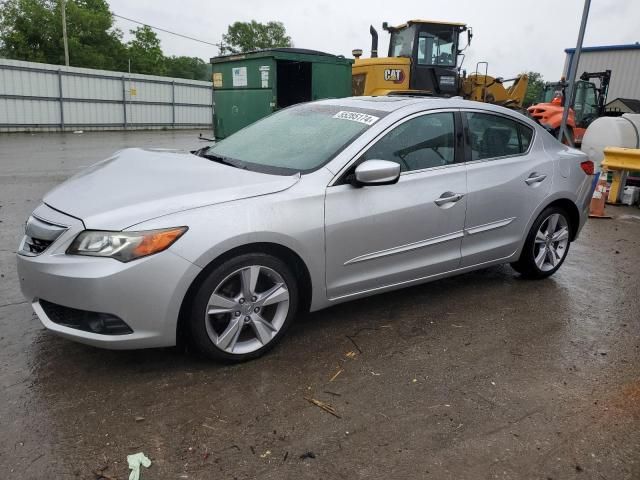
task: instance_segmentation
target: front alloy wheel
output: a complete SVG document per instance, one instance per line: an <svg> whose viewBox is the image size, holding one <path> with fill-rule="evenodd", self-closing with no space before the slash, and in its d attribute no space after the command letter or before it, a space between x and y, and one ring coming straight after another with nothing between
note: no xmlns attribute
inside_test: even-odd
<svg viewBox="0 0 640 480"><path fill-rule="evenodd" d="M273 269L258 265L251 265L234 271L219 283L210 298L205 313L205 324L209 338L220 350L232 354L251 353L268 344L282 327L289 311L289 291L284 279Z"/></svg>
<svg viewBox="0 0 640 480"><path fill-rule="evenodd" d="M190 320L190 335L192 345L201 353L211 358L235 361L243 361L262 355L278 341L296 314L298 299L298 292L296 279L287 265L281 259L265 254L258 253L242 255L227 261L213 270L202 283L192 305L192 312Z"/></svg>

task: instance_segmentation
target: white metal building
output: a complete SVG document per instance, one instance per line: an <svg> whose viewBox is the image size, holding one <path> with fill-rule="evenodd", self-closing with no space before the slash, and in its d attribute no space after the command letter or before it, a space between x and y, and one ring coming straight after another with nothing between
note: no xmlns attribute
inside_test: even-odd
<svg viewBox="0 0 640 480"><path fill-rule="evenodd" d="M0 59L0 132L24 131L113 130L127 129L180 128L212 127L212 86L211 82L53 65L4 59Z"/></svg>
<svg viewBox="0 0 640 480"><path fill-rule="evenodd" d="M607 97L608 101L612 101L618 98L635 99L640 99L640 43L634 44L586 47L582 49L577 72L577 78L584 72L596 72L603 71L608 69L612 71L610 84ZM566 56L563 74L567 78L571 59L575 52L575 48L565 49Z"/></svg>

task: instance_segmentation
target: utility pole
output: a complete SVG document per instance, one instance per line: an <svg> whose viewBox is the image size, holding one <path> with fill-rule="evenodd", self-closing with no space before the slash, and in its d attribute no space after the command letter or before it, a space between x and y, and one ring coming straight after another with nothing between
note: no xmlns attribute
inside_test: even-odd
<svg viewBox="0 0 640 480"><path fill-rule="evenodd" d="M578 39L575 51L572 55L569 68L568 83L565 93L563 114L558 136L558 140L561 141L566 137L568 143L573 146L573 140L569 137L567 129L567 122L569 110L572 106L573 97L575 88L575 81L585 33L591 0L585 0L581 23L579 31Z"/></svg>
<svg viewBox="0 0 640 480"><path fill-rule="evenodd" d="M222 39L219 43L215 44L218 47L219 51L218 55L224 55L226 52L226 45Z"/></svg>
<svg viewBox="0 0 640 480"><path fill-rule="evenodd" d="M69 67L69 58L68 43L67 34L66 15L66 11L65 0L60 0L61 8L62 23L63 37L64 50L65 60L65 65Z"/></svg>

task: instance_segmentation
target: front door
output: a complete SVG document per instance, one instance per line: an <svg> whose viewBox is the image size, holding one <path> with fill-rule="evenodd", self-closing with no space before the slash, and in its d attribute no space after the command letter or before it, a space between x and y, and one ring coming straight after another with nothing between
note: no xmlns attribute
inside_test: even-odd
<svg viewBox="0 0 640 480"><path fill-rule="evenodd" d="M462 135L456 135L456 118L453 111L422 114L406 119L386 132L353 165L372 158L398 162L402 166L400 180L395 185L373 186L357 188L347 183L339 183L327 188L325 204L326 267L327 292L330 299L340 298L399 284L456 269L459 265L466 206L466 188L465 167L459 155Z"/></svg>

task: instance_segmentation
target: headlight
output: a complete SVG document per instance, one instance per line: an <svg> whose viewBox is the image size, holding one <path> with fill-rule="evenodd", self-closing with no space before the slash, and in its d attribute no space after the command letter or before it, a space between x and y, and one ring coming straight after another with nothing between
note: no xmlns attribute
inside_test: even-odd
<svg viewBox="0 0 640 480"><path fill-rule="evenodd" d="M67 250L66 254L114 258L122 262L126 262L163 251L171 245L187 231L188 227L177 227L167 229L132 232L118 232L85 230L78 235Z"/></svg>

